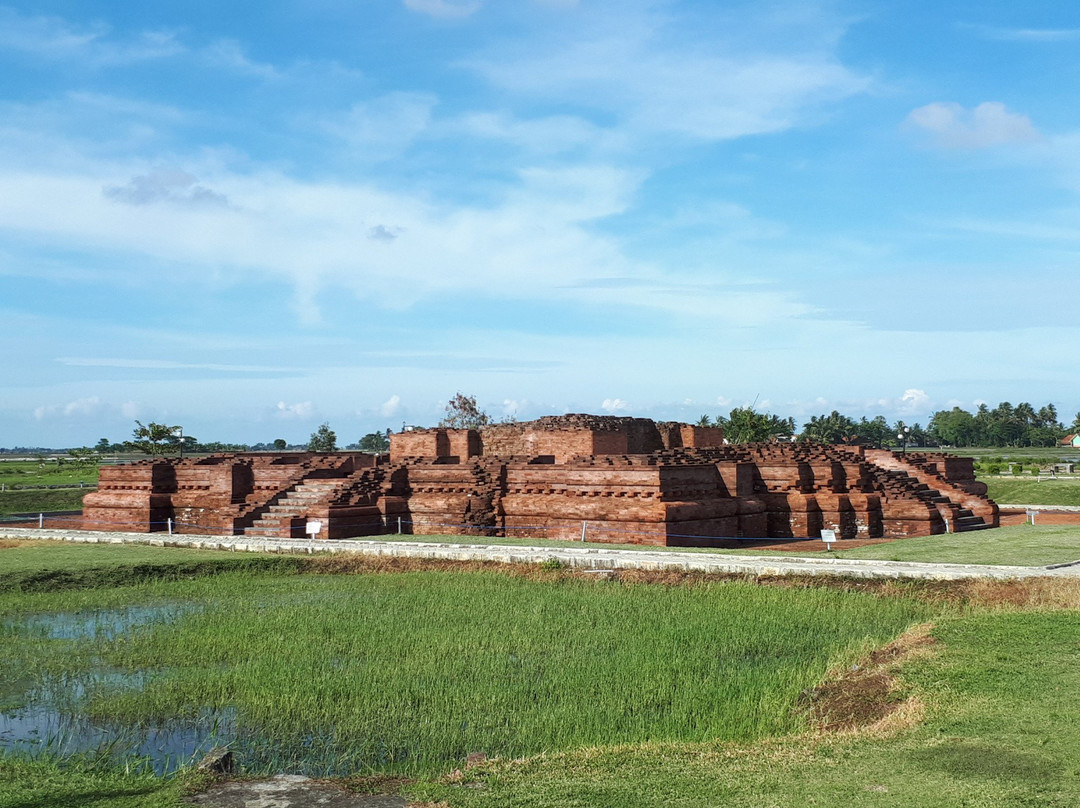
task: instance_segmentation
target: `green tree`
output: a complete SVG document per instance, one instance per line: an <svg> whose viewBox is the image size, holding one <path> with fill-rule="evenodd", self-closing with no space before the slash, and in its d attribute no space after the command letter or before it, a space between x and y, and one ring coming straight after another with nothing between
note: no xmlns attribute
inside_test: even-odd
<svg viewBox="0 0 1080 808"><path fill-rule="evenodd" d="M732 409L727 418L720 416L715 419L715 424L724 430L724 437L730 443L750 443L765 442L794 435L794 418L785 419L768 413L757 413L753 406Z"/></svg>
<svg viewBox="0 0 1080 808"><path fill-rule="evenodd" d="M800 440L832 444L852 442L858 435L857 425L850 417L842 415L835 410L828 415L812 416L809 422L804 425Z"/></svg>
<svg viewBox="0 0 1080 808"><path fill-rule="evenodd" d="M97 452L102 453L108 452L112 449L112 445L108 438L103 437L99 439L99 440L95 447L94 447Z"/></svg>
<svg viewBox="0 0 1080 808"><path fill-rule="evenodd" d="M82 447L78 448L69 449L67 453L78 468L83 468L93 466L98 464L100 457L99 453L93 448L89 447Z"/></svg>
<svg viewBox="0 0 1080 808"><path fill-rule="evenodd" d="M884 416L879 415L868 421L864 415L856 426L858 441L863 444L879 447L883 447L891 443L893 433L891 428Z"/></svg>
<svg viewBox="0 0 1080 808"><path fill-rule="evenodd" d="M163 455L172 448L178 446L179 442L177 434L182 428L178 426L172 426L151 422L145 425L136 419L132 440L126 444L133 449L154 456Z"/></svg>
<svg viewBox="0 0 1080 808"><path fill-rule="evenodd" d="M285 451L287 448L287 443L285 439L280 438L273 440L273 446L274 450L279 451Z"/></svg>
<svg viewBox="0 0 1080 808"><path fill-rule="evenodd" d="M358 448L363 452L374 454L384 453L390 449L390 442L386 432L380 432L376 431L363 436L358 443Z"/></svg>
<svg viewBox="0 0 1080 808"><path fill-rule="evenodd" d="M979 430L976 417L969 412L958 407L953 407L952 410L934 412L927 427L929 434L939 443L957 447L964 447L975 446Z"/></svg>
<svg viewBox="0 0 1080 808"><path fill-rule="evenodd" d="M324 422L310 437L307 449L313 452L333 452L337 450L336 440L337 440L335 432L329 428L328 422Z"/></svg>
<svg viewBox="0 0 1080 808"><path fill-rule="evenodd" d="M477 429L491 423L490 417L478 407L475 396L468 396L458 392L448 403L445 408L446 415L439 423L439 427L458 429Z"/></svg>

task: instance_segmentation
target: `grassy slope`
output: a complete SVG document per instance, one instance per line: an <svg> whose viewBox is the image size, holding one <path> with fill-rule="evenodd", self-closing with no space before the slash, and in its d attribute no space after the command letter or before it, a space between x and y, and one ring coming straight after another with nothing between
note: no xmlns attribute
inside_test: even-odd
<svg viewBox="0 0 1080 808"><path fill-rule="evenodd" d="M41 591L119 586L161 579L187 578L237 570L288 571L297 569L303 560L298 557L134 545L85 545L46 541L16 542L0 542L0 591Z"/></svg>
<svg viewBox="0 0 1080 808"><path fill-rule="evenodd" d="M64 765L51 760L31 761L23 759L6 759L0 755L0 808L174 808L181 804L182 782L178 779L161 779L148 774L133 774L88 762L70 762Z"/></svg>
<svg viewBox="0 0 1080 808"><path fill-rule="evenodd" d="M18 513L47 513L55 511L81 510L83 495L88 491L83 489L57 489L9 490L0 493L0 516Z"/></svg>
<svg viewBox="0 0 1080 808"><path fill-rule="evenodd" d="M945 620L935 633L942 643L933 658L905 664L901 675L926 706L925 721L885 736L872 734L786 738L748 746L699 744L588 749L511 763L489 765L470 775L470 789L446 780L417 786L416 794L456 807L587 806L594 808L649 808L672 805L688 808L723 805L788 806L831 808L893 806L991 808L1080 805L1080 692L1080 619L1075 611L1019 613L995 612Z"/></svg>
<svg viewBox="0 0 1080 808"><path fill-rule="evenodd" d="M641 744L571 750L510 762L495 762L467 772L465 788L459 777L435 778L409 787L413 797L444 801L451 806L628 806L711 806L727 804L837 808L844 805L1005 807L1080 805L1080 686L1080 617L1074 590L1063 595L1069 611L976 610L965 615L940 616L936 635L942 641L934 657L906 661L900 671L908 689L926 705L925 720L889 735L791 736L751 744L711 743ZM35 806L115 808L179 805L180 783L79 766L62 768L51 762L30 763L0 759L0 808ZM90 556L164 552L158 548L78 547L48 545L46 549L67 550L62 565L94 566ZM112 588L105 601L126 603L131 593Z"/></svg>
<svg viewBox="0 0 1080 808"><path fill-rule="evenodd" d="M438 771L476 749L512 756L603 742L714 737L754 739L801 726L790 706L836 662L891 637L930 611L923 603L820 588L788 590L734 582L665 587L585 580L550 571L531 581L488 572L427 572L387 575L228 576L131 588L124 605L197 602L201 609L180 615L170 612L151 630L129 631L114 639L38 640L28 649L25 636L0 637L16 673L68 679L88 661L115 670L161 670L142 688L92 693L88 709L93 716L138 721L188 714L193 706L236 710L243 725L260 727L273 742L260 764L255 752L241 754L253 769L319 772L347 766L347 770ZM0 616L60 611L86 613L116 607L117 589L0 596ZM333 730L333 749L313 749L309 742Z"/></svg>
<svg viewBox="0 0 1080 808"><path fill-rule="evenodd" d="M987 477L980 479L988 485L988 497L1000 503L1042 505L1059 505L1080 506L1080 479L1045 479L1041 482L1032 478Z"/></svg>
<svg viewBox="0 0 1080 808"><path fill-rule="evenodd" d="M1080 526L1029 525L1023 524L990 530L919 537L899 540L836 552L837 557L902 561L1027 566L1043 566L1080 560Z"/></svg>

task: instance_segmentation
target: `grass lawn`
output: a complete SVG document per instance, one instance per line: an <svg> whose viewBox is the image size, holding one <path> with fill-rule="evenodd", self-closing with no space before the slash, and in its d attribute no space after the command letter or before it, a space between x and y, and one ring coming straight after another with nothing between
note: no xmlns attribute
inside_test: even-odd
<svg viewBox="0 0 1080 808"><path fill-rule="evenodd" d="M76 484L97 485L99 468L96 464L80 464L70 461L57 463L57 460L1 460L0 465L0 482L9 488L14 485L38 486L64 484Z"/></svg>
<svg viewBox="0 0 1080 808"><path fill-rule="evenodd" d="M82 498L90 489L51 489L7 490L0 492L0 516L21 513L48 513L58 511L82 510Z"/></svg>
<svg viewBox="0 0 1080 808"><path fill-rule="evenodd" d="M834 552L837 557L899 561L1026 566L1043 566L1080 560L1080 526L1022 524L988 530L910 538Z"/></svg>
<svg viewBox="0 0 1080 808"><path fill-rule="evenodd" d="M94 715L153 724L171 715L197 716L222 707L243 762L261 756L267 771L332 771L357 788L370 786L372 770L405 773L410 779L387 788L452 808L471 806L797 806L1074 806L1080 798L1080 581L1032 581L959 585L949 599L950 584L767 587L698 577L676 586L590 579L564 570L373 572L358 574L294 574L320 560L148 547L5 542L0 548L0 571L61 574L47 590L0 589L0 703L10 706L51 694ZM194 778L189 769L163 779L97 759L0 755L0 807L67 806L177 808ZM191 577L189 564L246 561L256 566ZM483 751L494 759L466 770L464 756ZM123 615L143 615L121 632L115 629ZM300 565L260 569L261 562ZM66 615L55 633L51 615ZM900 636L887 652L870 653Z"/></svg>
<svg viewBox="0 0 1080 808"><path fill-rule="evenodd" d="M999 503L1049 506L1054 505L1080 506L1080 478L1066 479L1045 479L1041 481L1035 478L984 477L980 479L988 485L988 497Z"/></svg>
<svg viewBox="0 0 1080 808"><path fill-rule="evenodd" d="M827 556L919 562L1037 566L1080 560L1080 526L1028 525L1024 524L989 530L899 539L844 551L842 542L835 544L836 550L827 553L821 540L806 540L794 551L780 551L748 546L731 549L719 548L692 548L570 543L558 540L473 537L448 535L365 537L365 540L469 544L482 544L563 548L599 548L631 551L726 554L775 557L798 556Z"/></svg>
<svg viewBox="0 0 1080 808"><path fill-rule="evenodd" d="M929 808L997 808L1029 806L1072 806L1080 804L1080 722L1080 623L1076 611L992 612L942 618L933 632L936 646L899 666L897 699L908 700L894 723L857 733L789 736L747 745L716 743L598 747L493 764L416 788L420 796L452 806L590 806L594 808L645 808L674 805L689 808L724 805L845 807L914 806Z"/></svg>
<svg viewBox="0 0 1080 808"><path fill-rule="evenodd" d="M226 571L259 570L295 571L303 561L300 557L133 545L94 544L87 545L53 541L6 541L0 538L0 591L46 591L54 589L77 589L126 585L169 578L188 578Z"/></svg>

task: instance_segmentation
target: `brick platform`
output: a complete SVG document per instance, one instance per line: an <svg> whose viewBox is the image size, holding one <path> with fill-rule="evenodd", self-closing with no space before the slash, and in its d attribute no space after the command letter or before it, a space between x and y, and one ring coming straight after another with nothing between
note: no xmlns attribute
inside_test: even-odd
<svg viewBox="0 0 1080 808"><path fill-rule="evenodd" d="M816 538L826 528L849 540L945 533L998 525L998 507L985 497L985 487L974 479L971 459L804 443L725 446L719 429L630 418L572 415L473 430L428 429L392 434L389 457L354 454L227 454L198 459L162 459L102 468L98 491L84 497L84 524L119 525L130 531L192 533L302 538L309 523L320 522L318 538L338 539L402 531L416 534L509 535L578 540L585 530L591 542L689 546L720 545L725 539Z"/></svg>

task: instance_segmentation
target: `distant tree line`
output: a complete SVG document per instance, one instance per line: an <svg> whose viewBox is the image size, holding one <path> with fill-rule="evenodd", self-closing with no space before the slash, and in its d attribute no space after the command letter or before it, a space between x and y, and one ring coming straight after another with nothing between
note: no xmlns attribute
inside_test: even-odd
<svg viewBox="0 0 1080 808"><path fill-rule="evenodd" d="M855 419L838 411L811 417L797 432L794 418L784 418L749 407L734 408L727 417L702 415L697 425L722 427L728 443L801 440L835 444L859 444L880 447L1047 447L1055 445L1068 434L1080 432L1080 412L1068 428L1063 425L1053 404L1048 404L1036 410L1031 404L1024 402L1015 406L1003 401L992 409L982 403L973 414L959 407L935 412L925 427L918 423L907 424L902 419L890 424L884 416Z"/></svg>

